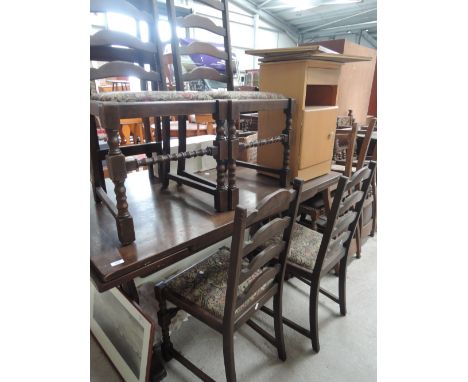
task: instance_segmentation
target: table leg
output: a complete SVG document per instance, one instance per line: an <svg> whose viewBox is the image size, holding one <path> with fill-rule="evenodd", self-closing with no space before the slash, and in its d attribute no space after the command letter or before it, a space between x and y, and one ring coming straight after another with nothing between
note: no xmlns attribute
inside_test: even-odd
<svg viewBox="0 0 468 382"><path fill-rule="evenodd" d="M101 121L102 121L108 137L109 152L106 157L110 178L114 184L114 189L116 197L116 207L117 211L114 216L116 221L118 237L123 245L127 245L131 243L135 240L135 236L133 220L128 210L128 206L126 194L125 181L127 174L125 161L125 157L122 153L119 147L119 134L120 120L114 113L108 112L102 115Z"/></svg>
<svg viewBox="0 0 468 382"><path fill-rule="evenodd" d="M283 141L283 166L282 171L280 175L280 183L282 187L287 187L289 180L289 174L290 170L289 166L290 158L290 143L292 127L292 99L289 99L288 103L288 107L285 111L286 118L285 119L285 129L281 132L286 136L286 140Z"/></svg>
<svg viewBox="0 0 468 382"><path fill-rule="evenodd" d="M228 158L228 145L225 134L225 129L224 127L225 121L220 114L220 102L216 100L216 112L213 117L216 121L216 139L213 143L217 150L216 154L214 157L217 163L216 169L217 173L216 183L217 183L215 198L215 209L219 212L225 212L228 208L228 190L225 184L226 168L226 161Z"/></svg>

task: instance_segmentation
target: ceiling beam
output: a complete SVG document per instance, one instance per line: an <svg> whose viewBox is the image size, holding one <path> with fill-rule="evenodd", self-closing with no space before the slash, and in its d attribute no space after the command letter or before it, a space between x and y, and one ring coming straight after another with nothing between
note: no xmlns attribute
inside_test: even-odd
<svg viewBox="0 0 468 382"><path fill-rule="evenodd" d="M267 4L271 2L273 0L266 0L257 6L259 7L257 8L260 8Z"/></svg>
<svg viewBox="0 0 468 382"><path fill-rule="evenodd" d="M304 31L303 35L311 34L312 31L314 35L320 36L323 35L331 35L339 33L345 31L352 31L359 30L363 29L364 30L368 28L376 27L377 21L369 21L371 22L357 23L359 24L346 25L335 27L318 30L311 31L307 32Z"/></svg>
<svg viewBox="0 0 468 382"><path fill-rule="evenodd" d="M359 16L361 16L368 13L373 12L377 10L377 8L373 8L365 11L352 14L348 16L333 20L323 24L318 25L314 27L303 29L299 29L301 33L305 33L317 30L323 29L323 27L331 25Z"/></svg>
<svg viewBox="0 0 468 382"><path fill-rule="evenodd" d="M364 29L362 32L362 37L368 41L372 46L372 47L377 48L377 40L367 32Z"/></svg>
<svg viewBox="0 0 468 382"><path fill-rule="evenodd" d="M349 8L338 10L334 10L330 12L321 13L317 15L313 12L307 12L307 14L303 16L292 15L290 14L285 14L284 18L291 21L294 20L294 25L304 24L305 23L310 25L312 22L312 20L316 22L325 22L330 21L335 19L349 16L357 12L361 12L376 8L373 3L372 6L362 7L358 7L361 9L349 9Z"/></svg>
<svg viewBox="0 0 468 382"><path fill-rule="evenodd" d="M230 2L234 4L245 11L253 15L258 14L261 19L271 25L277 28L285 33L297 44L299 37L299 31L292 25L284 20L281 19L266 11L259 9L255 4L248 0L231 0Z"/></svg>

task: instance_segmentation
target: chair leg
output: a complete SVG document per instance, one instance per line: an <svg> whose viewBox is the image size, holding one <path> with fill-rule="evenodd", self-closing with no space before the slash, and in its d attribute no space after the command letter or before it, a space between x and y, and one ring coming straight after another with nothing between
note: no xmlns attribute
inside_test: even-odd
<svg viewBox="0 0 468 382"><path fill-rule="evenodd" d="M170 322L170 318L168 314L167 305L166 299L163 292L160 288L156 287L155 290L156 299L158 300L159 304L159 310L157 314L158 318L158 323L161 328L162 332L162 340L161 349L164 360L168 361L172 359L172 348L173 348L170 337L169 328Z"/></svg>
<svg viewBox="0 0 468 382"><path fill-rule="evenodd" d="M274 297L273 303L274 309L274 324L276 344L278 353L279 360L286 361L286 354L285 347L283 330L282 309L282 300L281 296L278 292Z"/></svg>
<svg viewBox="0 0 468 382"><path fill-rule="evenodd" d="M312 346L315 352L318 353L320 350L319 338L318 329L318 303L319 285L319 281L313 281L311 285L310 294L309 311L310 331Z"/></svg>
<svg viewBox="0 0 468 382"><path fill-rule="evenodd" d="M232 329L229 333L223 333L223 349L226 378L227 382L235 382L236 380L235 366L234 351L234 342L233 344L234 338Z"/></svg>
<svg viewBox="0 0 468 382"><path fill-rule="evenodd" d="M356 228L355 241L356 239L356 258L359 259L361 258L361 225L362 219L360 216L358 224Z"/></svg>
<svg viewBox="0 0 468 382"><path fill-rule="evenodd" d="M339 278L339 297L340 315L345 316L347 312L346 307L346 280L347 262L347 258L346 256L340 261Z"/></svg>
<svg viewBox="0 0 468 382"><path fill-rule="evenodd" d="M373 193L372 212L372 219L373 219L372 223L372 227L370 235L372 237L374 236L377 228L376 226L377 212L377 195L376 188L375 177L374 175L373 185L372 183Z"/></svg>

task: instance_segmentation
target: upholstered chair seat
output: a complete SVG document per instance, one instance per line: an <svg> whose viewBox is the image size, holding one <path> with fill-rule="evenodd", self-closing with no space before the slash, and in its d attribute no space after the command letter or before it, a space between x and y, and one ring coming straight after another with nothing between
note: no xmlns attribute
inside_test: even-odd
<svg viewBox="0 0 468 382"><path fill-rule="evenodd" d="M178 295L191 302L199 306L219 319L223 319L226 293L228 272L231 253L229 248L223 246L213 255L193 266L182 273L167 281L166 290L170 293ZM272 284L273 280L272 280L261 287L258 292L251 297L236 310L236 315L239 314L267 288ZM245 291L256 279L261 273L261 268L249 278L239 285L239 294Z"/></svg>
<svg viewBox="0 0 468 382"><path fill-rule="evenodd" d="M322 240L323 235L300 224L295 223L292 231L290 251L287 258L287 262L293 263L310 271L312 271L314 267ZM271 244L274 240L279 242L280 237L274 237L267 245ZM325 256L324 263L325 268L327 265L327 256Z"/></svg>
<svg viewBox="0 0 468 382"><path fill-rule="evenodd" d="M113 92L91 93L91 99L97 101L128 102L184 101L196 101L219 100L227 99L230 100L247 100L249 99L262 100L286 99L287 98L279 94L269 92L249 91L202 91L198 92L182 91L142 91L138 92L128 91L121 91L117 92Z"/></svg>

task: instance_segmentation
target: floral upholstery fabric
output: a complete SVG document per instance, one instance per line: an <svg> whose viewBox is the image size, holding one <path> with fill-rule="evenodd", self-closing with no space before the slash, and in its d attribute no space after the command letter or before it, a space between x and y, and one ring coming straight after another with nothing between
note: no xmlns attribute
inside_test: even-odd
<svg viewBox="0 0 468 382"><path fill-rule="evenodd" d="M127 91L120 91L116 92L104 92L90 95L92 100L101 101L126 102L138 102L161 101L194 101L213 100L206 92L195 92L173 91L143 91L139 92Z"/></svg>
<svg viewBox="0 0 468 382"><path fill-rule="evenodd" d="M294 223L291 239L290 251L287 258L288 261L302 267L312 271L316 261L323 235L318 232L305 227L297 223ZM266 243L267 246L275 242L281 240L281 236L276 236Z"/></svg>
<svg viewBox="0 0 468 382"><path fill-rule="evenodd" d="M139 92L127 91L119 91L117 92L109 92L97 93L91 92L91 99L97 101L128 102L170 101L197 101L216 100L229 99L234 100L261 99L265 100L274 99L285 99L286 97L276 93L252 91L205 91L196 92L176 91L143 91Z"/></svg>
<svg viewBox="0 0 468 382"><path fill-rule="evenodd" d="M168 281L166 287L171 293L179 295L201 307L216 317L222 319L224 315L225 300L230 259L230 249L226 247L221 247L215 254L204 260ZM241 306L236 311L236 315L255 300L260 293L272 285L273 279L262 286L257 293L252 296ZM238 287L240 294L248 288L263 271L260 269Z"/></svg>
<svg viewBox="0 0 468 382"><path fill-rule="evenodd" d="M255 91L210 91L207 92L212 99L221 99L238 100L259 99L264 100L279 99L283 99L288 98L278 93Z"/></svg>

